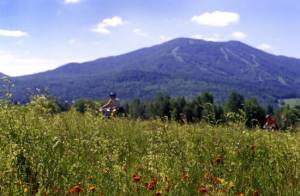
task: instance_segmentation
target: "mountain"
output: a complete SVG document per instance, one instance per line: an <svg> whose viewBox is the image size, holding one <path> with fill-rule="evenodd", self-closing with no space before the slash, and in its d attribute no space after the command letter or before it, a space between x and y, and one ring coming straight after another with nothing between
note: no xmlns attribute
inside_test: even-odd
<svg viewBox="0 0 300 196"><path fill-rule="evenodd" d="M297 97L300 93L300 60L298 59L272 55L237 41L219 42L211 42L200 40L184 38L179 38L156 46L145 48L122 55L103 58L83 63L71 63L50 71L27 76L13 78L16 87L15 98L17 100L26 101L27 89L43 89L47 87L50 93L63 99L70 100L81 98L92 98L94 99L105 98L110 91L115 91L124 99L137 98L148 99L153 97L159 92L165 92L173 96L184 96L191 97L205 91L212 92L221 101L225 99L231 91L237 90L246 96L258 96L261 100L268 101L272 101L286 97Z"/></svg>

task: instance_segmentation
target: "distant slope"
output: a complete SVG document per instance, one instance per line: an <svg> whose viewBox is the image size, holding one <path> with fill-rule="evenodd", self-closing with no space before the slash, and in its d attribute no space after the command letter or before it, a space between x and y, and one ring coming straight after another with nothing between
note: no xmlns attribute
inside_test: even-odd
<svg viewBox="0 0 300 196"><path fill-rule="evenodd" d="M215 94L219 100L223 100L231 91L235 90L239 91L247 96L257 96L263 100L274 100L285 97L294 97L300 93L300 60L281 56L275 56L259 50L237 41L221 42L210 42L199 40L184 38L180 38L155 46L138 50L130 53L118 56L103 58L88 62L82 63L71 63L50 71L33 75L14 78L16 86L16 99L24 101L27 87L31 89L48 87L50 92L54 95L67 100L82 98L104 98L109 91L113 90L119 93L121 97L126 99L137 97L147 99L152 97L157 93L161 91L166 92L174 96L194 96L204 91L209 91Z"/></svg>
<svg viewBox="0 0 300 196"><path fill-rule="evenodd" d="M0 78L6 76L6 75L0 72Z"/></svg>

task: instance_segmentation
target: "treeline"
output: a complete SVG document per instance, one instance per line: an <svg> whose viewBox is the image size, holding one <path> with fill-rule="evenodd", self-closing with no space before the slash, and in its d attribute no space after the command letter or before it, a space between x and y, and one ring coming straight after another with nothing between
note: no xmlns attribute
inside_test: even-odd
<svg viewBox="0 0 300 196"><path fill-rule="evenodd" d="M160 94L150 101L143 101L139 99L135 99L131 101L122 103L125 112L125 116L135 119L141 119L145 120L150 119L160 119L164 121L174 120L180 123L189 123L206 122L213 125L225 123L244 123L248 128L259 127L263 127L266 114L275 116L277 120L278 129L295 129L300 122L300 106L292 108L293 107L286 106L274 108L270 105L266 106L261 105L256 98L245 99L242 95L236 92L233 92L225 103L221 105L215 102L213 94L208 93L204 93L190 100L183 97L179 97L173 98L165 94ZM104 102L81 99L83 100L76 100L72 107L79 112L83 113L89 110L94 111L98 111L101 106Z"/></svg>
<svg viewBox="0 0 300 196"><path fill-rule="evenodd" d="M163 121L168 121L172 120L181 123L192 123L205 122L213 125L233 123L242 123L249 128L259 127L263 127L266 114L276 116L278 128L283 130L288 129L294 130L300 126L300 106L290 107L287 104L280 107L264 106L255 98L245 99L242 95L237 92L232 92L227 101L223 104L216 103L214 97L211 93L203 93L192 99L188 99L184 97L177 97L173 98L165 94L158 94L152 101L143 101L139 99L135 99L131 101L128 101L121 103L125 113L120 115L128 117L128 118L145 120L150 119L160 119ZM44 113L54 114L71 110L76 110L77 112L84 113L88 111L92 112L97 115L100 114L99 110L106 101L99 101L84 99L73 101L72 103L60 101L57 99L47 95L36 95L31 98L31 102L26 105L34 108L34 109Z"/></svg>

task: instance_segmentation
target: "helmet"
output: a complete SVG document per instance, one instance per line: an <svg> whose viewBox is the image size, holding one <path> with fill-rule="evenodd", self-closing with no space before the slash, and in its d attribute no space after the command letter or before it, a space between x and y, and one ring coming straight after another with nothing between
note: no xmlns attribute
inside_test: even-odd
<svg viewBox="0 0 300 196"><path fill-rule="evenodd" d="M110 92L109 96L112 97L116 97L116 93L114 92Z"/></svg>

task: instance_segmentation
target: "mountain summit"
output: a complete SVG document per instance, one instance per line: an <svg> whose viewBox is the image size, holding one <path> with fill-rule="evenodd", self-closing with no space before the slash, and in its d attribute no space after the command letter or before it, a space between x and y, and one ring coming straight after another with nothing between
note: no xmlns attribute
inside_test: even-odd
<svg viewBox="0 0 300 196"><path fill-rule="evenodd" d="M0 78L6 76L6 75L0 72Z"/></svg>
<svg viewBox="0 0 300 196"><path fill-rule="evenodd" d="M151 98L159 92L165 92L173 96L185 96L189 97L197 95L202 92L207 91L214 93L219 100L223 100L231 91L238 91L247 96L257 96L264 100L275 100L284 97L296 97L300 92L300 60L298 59L272 55L237 41L219 42L211 42L200 40L184 38L178 38L159 45L138 50L122 55L98 59L93 61L82 63L71 63L60 67L54 70L27 76L13 78L16 85L16 99L25 100L24 96L26 88L48 88L50 93L63 99L71 100L81 98L104 98L110 90L116 91L123 98L127 99L137 97L145 99Z"/></svg>

